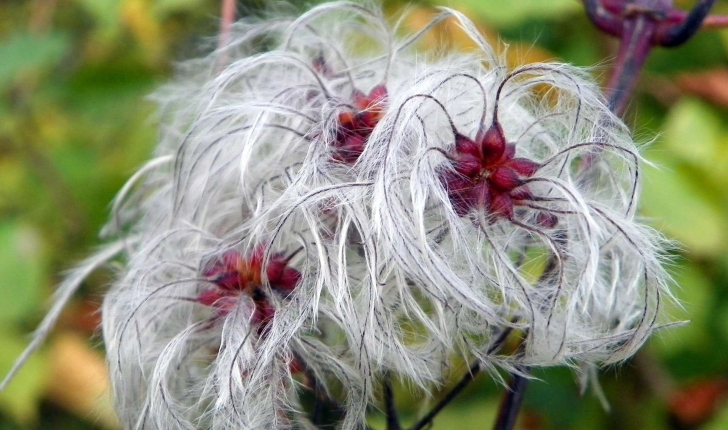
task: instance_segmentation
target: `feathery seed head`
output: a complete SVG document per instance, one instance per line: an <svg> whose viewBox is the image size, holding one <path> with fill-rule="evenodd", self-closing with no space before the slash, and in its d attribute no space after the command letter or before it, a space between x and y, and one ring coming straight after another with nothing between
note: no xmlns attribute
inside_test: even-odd
<svg viewBox="0 0 728 430"><path fill-rule="evenodd" d="M435 21L453 17L482 50L475 54L423 55L415 50L418 34L397 40L380 12L347 2L320 5L299 17L248 24L224 53L227 63L220 73L204 76L203 86L184 78L166 100L173 117L159 151L173 160L173 169L156 165L148 183L157 193L142 199L146 212L133 224L141 239L122 277L104 301L104 328L119 406L125 421L144 428L142 409L151 421L191 423L223 429L289 427L305 423L292 374L303 370L308 382L326 391L339 386L349 394L336 399L347 410L342 427L355 428L362 423L380 374L395 374L426 390L445 379L450 360L458 354L479 359L487 368L607 363L628 358L655 328L666 279L660 263L661 237L635 220L640 157L626 127L609 112L595 83L581 70L562 64L531 64L509 71L463 15L447 9ZM499 339L512 329L523 336L517 355L499 350ZM250 56L263 35L271 50ZM300 249L291 259L271 250Z"/></svg>
<svg viewBox="0 0 728 430"><path fill-rule="evenodd" d="M381 374L397 375L426 390L443 382L455 355L478 359L487 369L617 362L631 356L658 325L659 307L668 283L661 262L664 239L635 219L641 159L627 128L607 108L597 86L584 71L562 64L530 64L509 71L465 16L447 8L419 33L397 39L380 10L346 2L322 4L298 17L241 22L230 44L205 59L190 62L176 82L157 93L163 109L163 134L156 155L120 192L109 229L121 236L119 243L96 255L67 283L72 291L91 268L121 253L125 262L103 303L103 330L119 415L126 428L283 428L311 426L298 399L299 390L315 387L346 409L342 428L361 428ZM445 19L455 20L480 49L476 53L441 56L416 51L418 38ZM499 351L500 341L511 330L523 335L517 354ZM305 372L303 386L292 378L297 372ZM297 249L290 257L275 251Z"/></svg>

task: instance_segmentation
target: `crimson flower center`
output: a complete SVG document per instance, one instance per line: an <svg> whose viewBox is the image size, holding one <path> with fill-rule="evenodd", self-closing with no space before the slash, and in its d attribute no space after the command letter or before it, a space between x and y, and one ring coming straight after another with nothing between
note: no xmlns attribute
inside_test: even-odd
<svg viewBox="0 0 728 430"><path fill-rule="evenodd" d="M480 130L474 140L458 133L455 138L455 143L448 153L454 170L442 172L440 178L447 190L451 204L458 215L464 216L473 211L484 211L492 222L498 218L513 219L514 207L533 198L525 182L540 169L541 165L527 158L516 157L516 145L507 143L500 125L496 122L486 130Z"/></svg>
<svg viewBox="0 0 728 430"><path fill-rule="evenodd" d="M264 278L266 278L272 292L277 294L281 299L285 299L296 287L301 278L301 272L289 266L288 261L282 254L272 254L264 265L265 248L258 245L250 255L244 256L235 251L229 251L224 254L221 259L213 264L203 273L213 286L199 294L196 300L200 304L213 308L216 312L216 317L223 317L230 313L236 306L241 296L245 295L252 299L254 306L251 317L253 324L257 326L259 333L263 333L275 314L275 308L269 294L264 287Z"/></svg>

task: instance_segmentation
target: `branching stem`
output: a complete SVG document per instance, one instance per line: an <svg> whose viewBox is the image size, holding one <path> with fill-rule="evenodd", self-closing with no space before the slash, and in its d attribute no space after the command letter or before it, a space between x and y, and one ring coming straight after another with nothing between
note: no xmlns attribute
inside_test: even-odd
<svg viewBox="0 0 728 430"><path fill-rule="evenodd" d="M470 365L469 370L453 388L423 417L414 425L409 430L419 430L429 426L435 417L450 403L472 382L482 369L479 359L475 361ZM485 354L491 354L497 351L503 344L508 336L511 332L511 328L504 329L487 350Z"/></svg>
<svg viewBox="0 0 728 430"><path fill-rule="evenodd" d="M625 112L640 71L652 49L652 38L656 30L654 23L649 17L644 14L640 14L634 18L624 20L623 29L617 61L607 88L610 108L617 116L622 116Z"/></svg>
<svg viewBox="0 0 728 430"><path fill-rule="evenodd" d="M583 0L587 14L592 21L601 31L621 39L617 62L607 87L607 92L610 108L617 116L623 116L640 72L653 47L657 46L672 47L681 45L689 40L700 28L709 24L718 27L728 25L728 17L707 17L716 0L699 0L689 13L673 8L671 0L660 1L650 0Z"/></svg>

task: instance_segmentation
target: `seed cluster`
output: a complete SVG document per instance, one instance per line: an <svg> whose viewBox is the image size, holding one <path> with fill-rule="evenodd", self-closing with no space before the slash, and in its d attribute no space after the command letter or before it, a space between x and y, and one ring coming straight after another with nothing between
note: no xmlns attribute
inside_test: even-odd
<svg viewBox="0 0 728 430"><path fill-rule="evenodd" d="M349 164L355 163L364 150L368 138L385 112L387 95L386 86L375 86L368 95L356 90L353 96L353 110L349 110L339 113L338 118L339 124L336 137L333 156L334 160Z"/></svg>
<svg viewBox="0 0 728 430"><path fill-rule="evenodd" d="M288 266L286 259L280 254L273 255L264 267L263 260L265 253L265 249L259 245L250 256L244 257L235 251L229 251L223 254L220 260L215 262L211 267L204 271L204 275L215 287L205 290L198 295L197 302L216 309L218 317L223 318L237 306L237 300L240 295L244 294L252 298L255 306L251 319L260 334L264 331L274 315L275 310L263 288L264 275L272 290L284 298L293 291L301 276L300 272Z"/></svg>
<svg viewBox="0 0 728 430"><path fill-rule="evenodd" d="M515 205L533 199L532 195L523 181L536 173L540 166L538 163L527 158L516 158L516 144L507 143L502 129L498 123L494 123L491 127L478 133L474 141L460 134L456 135L455 143L449 154L455 171L447 171L442 174L442 180L446 187L450 199L457 214L463 217L473 210L484 210L492 217L501 217L512 220Z"/></svg>
<svg viewBox="0 0 728 430"><path fill-rule="evenodd" d="M155 155L124 187L114 206L114 218L108 229L118 235L123 267L103 303L103 330L121 423L130 428L305 428L316 424L316 414L306 414L300 393L311 389L315 398L344 411L341 428L360 428L379 396L375 388L383 375L396 375L424 395L449 378L456 356L479 361L494 374L527 366L602 365L629 358L659 325L660 308L668 283L661 262L664 239L634 218L639 192L640 156L627 127L610 113L597 86L584 70L552 62L509 68L462 14L446 8L420 31L400 39L381 11L352 3L322 4L296 17L239 22L231 43L206 58L186 63L176 81L156 93L162 107L162 137ZM423 45L421 38L447 20L458 24L480 49L476 53L438 52ZM508 332L518 333L516 351L501 347L500 340Z"/></svg>

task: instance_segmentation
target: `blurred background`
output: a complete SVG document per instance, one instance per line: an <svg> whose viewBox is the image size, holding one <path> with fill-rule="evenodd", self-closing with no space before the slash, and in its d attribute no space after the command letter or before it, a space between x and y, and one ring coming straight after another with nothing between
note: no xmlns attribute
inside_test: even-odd
<svg viewBox="0 0 728 430"><path fill-rule="evenodd" d="M149 156L156 142L155 106L144 97L172 76L175 62L198 56L215 43L219 22L221 0L0 0L0 377L5 375L44 313L61 274L101 243L97 234L109 214L109 202L128 177ZM681 48L654 51L644 71L627 117L639 141L651 142L644 156L660 168L647 167L641 210L648 221L681 244L670 268L677 284L676 293L685 309L672 305L668 312L676 320L690 319L690 325L658 333L636 357L621 367L605 369L600 378L612 411L606 413L593 393L580 394L575 375L565 368L536 371L537 380L530 385L519 429L728 429L728 29L704 31ZM0 398L0 429L117 429L110 400L97 311L109 275L95 273L86 283L64 315L49 342L35 355ZM614 60L616 41L598 32L587 19L578 0L452 0L446 3L468 14L494 44L508 44L507 58L511 65L556 59L591 68L596 78L604 83ZM483 375L435 420L433 429L478 429L491 427L503 389ZM409 30L419 29L434 12L435 2L414 2L404 26ZM406 426L415 414L427 408L401 388L396 395ZM454 49L468 49L469 42L449 26L432 35L431 43L447 43ZM254 14L266 1L239 1L239 14ZM394 15L405 6L405 2L386 1L386 10ZM728 14L728 1L718 0L714 13ZM677 1L676 5L689 9L695 1ZM382 428L376 416L372 427Z"/></svg>

